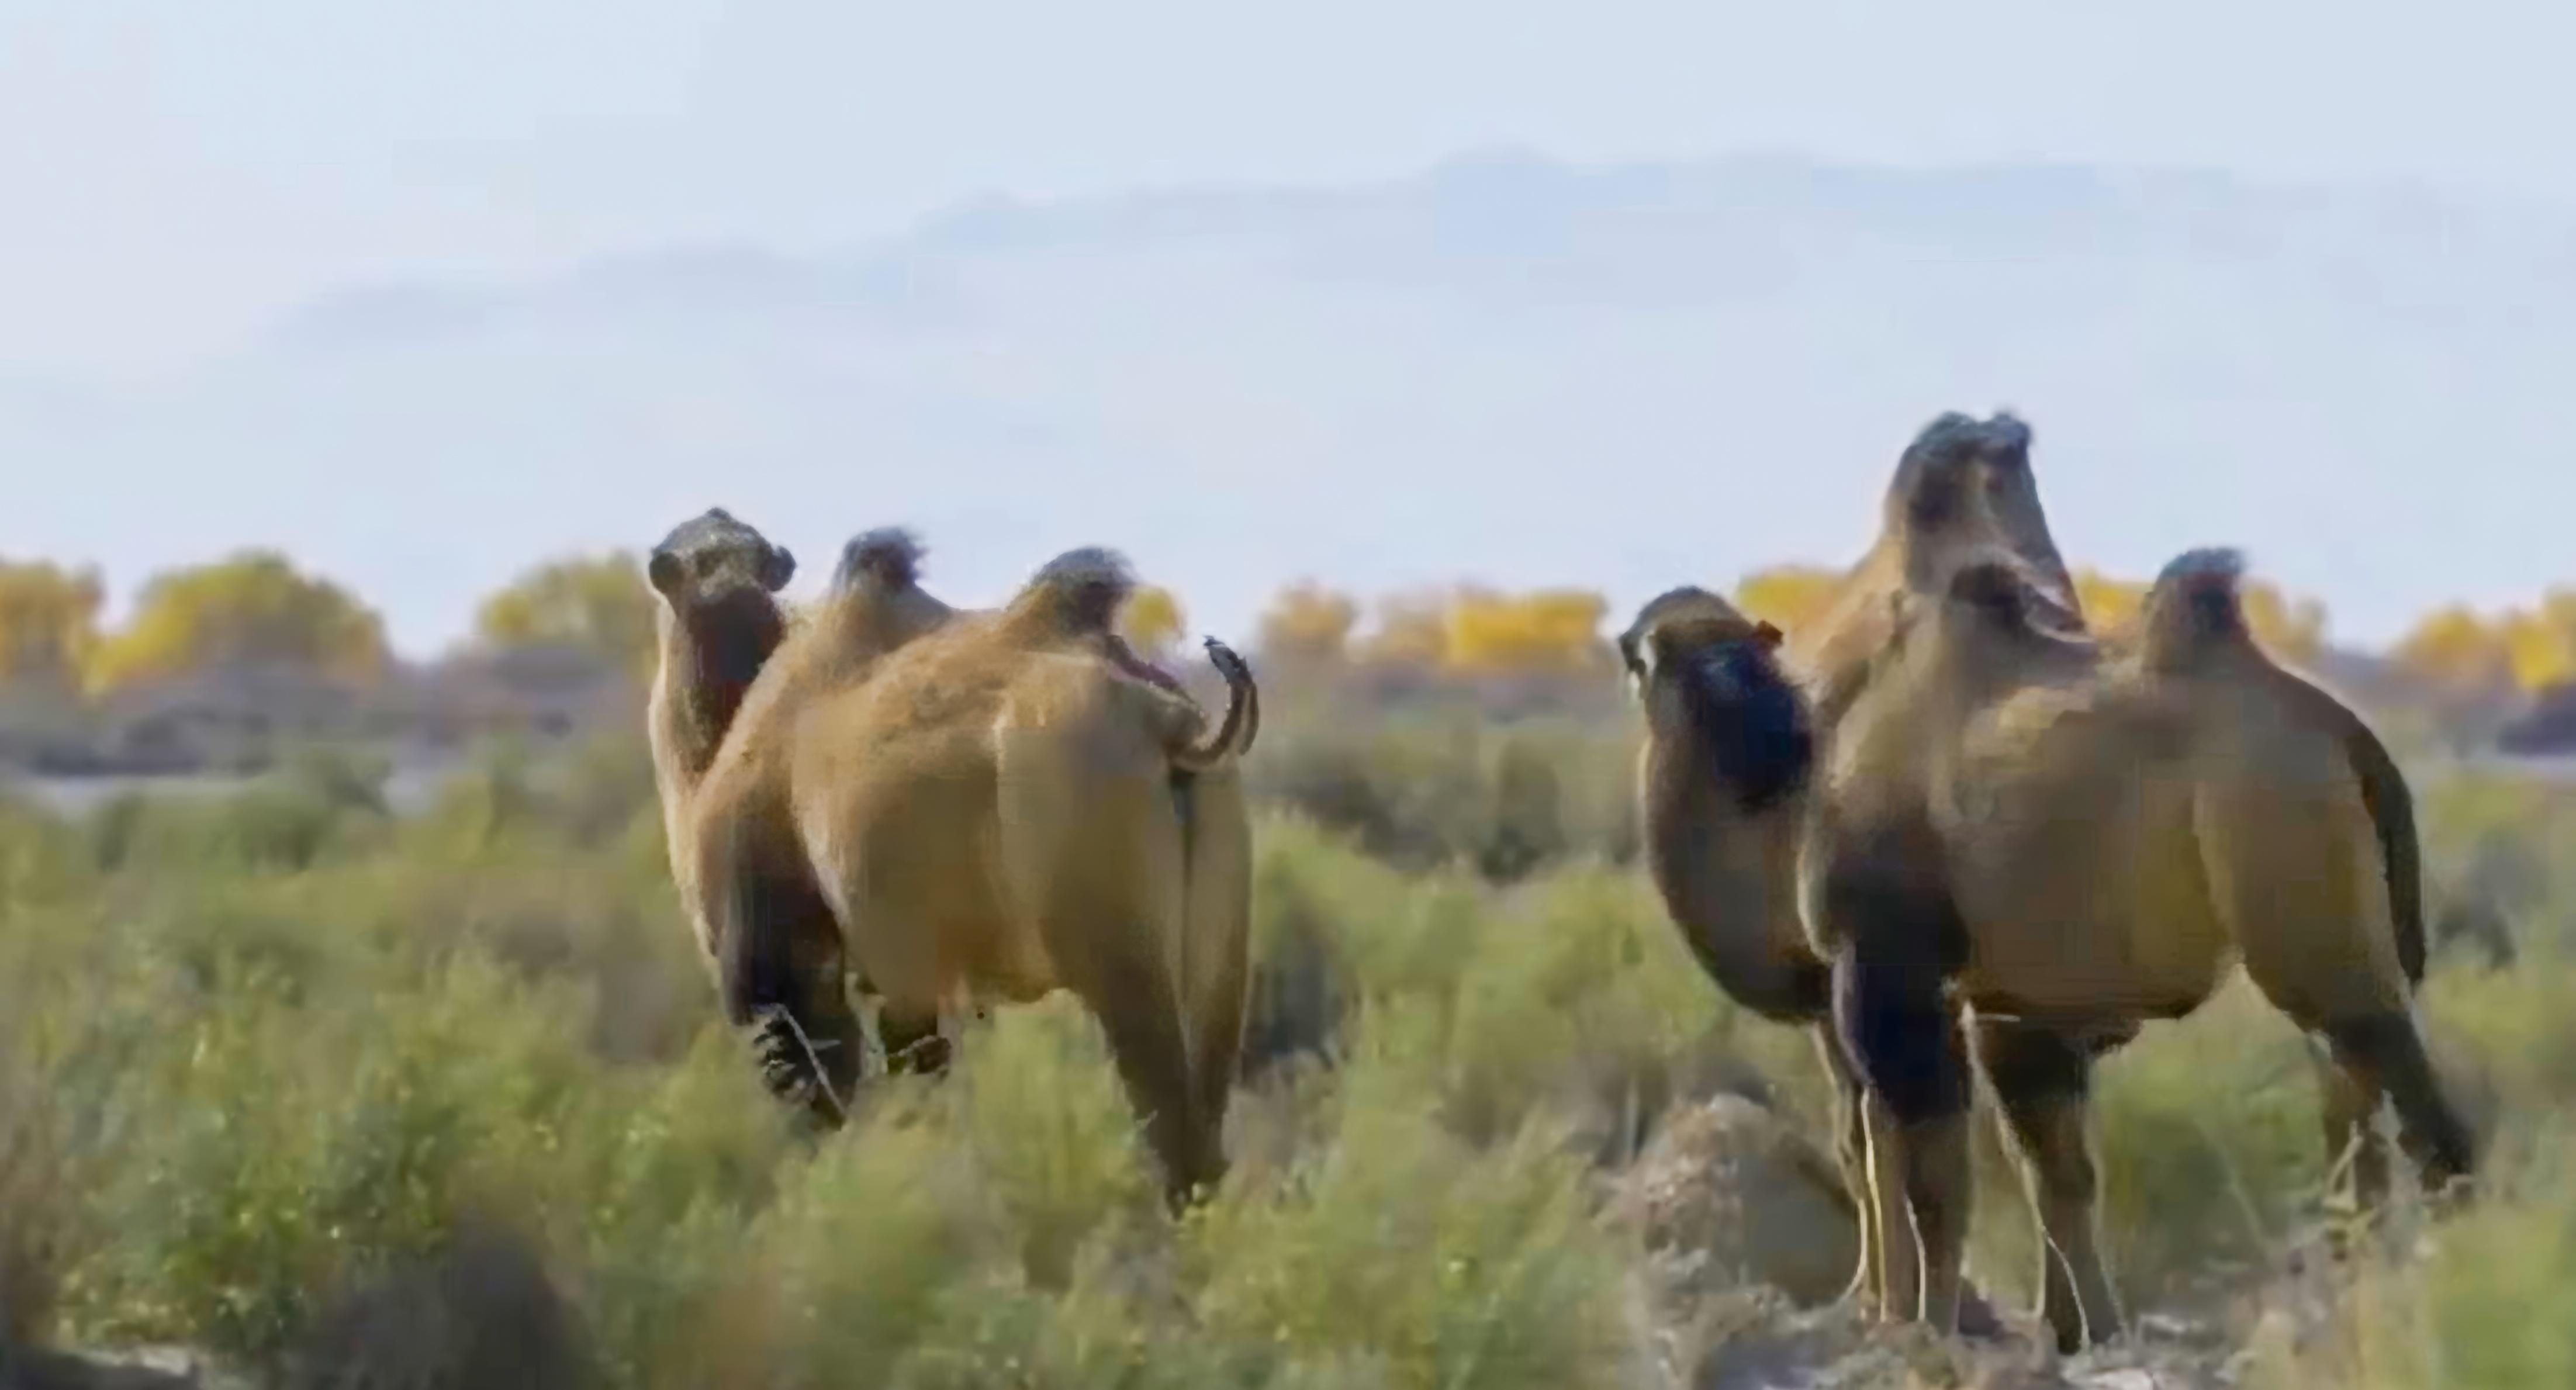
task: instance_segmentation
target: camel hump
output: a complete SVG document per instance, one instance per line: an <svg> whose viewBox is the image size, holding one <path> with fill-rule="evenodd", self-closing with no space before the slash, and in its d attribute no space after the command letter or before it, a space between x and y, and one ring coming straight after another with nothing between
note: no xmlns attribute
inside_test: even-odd
<svg viewBox="0 0 2576 1390"><path fill-rule="evenodd" d="M2207 546L2187 551L2171 560L2157 576L2143 605L2143 649L2148 665L2161 668L2184 667L2212 650L2238 646L2251 639L2240 595L2246 560L2241 549Z"/></svg>
<svg viewBox="0 0 2576 1390"><path fill-rule="evenodd" d="M1036 621L1062 635L1095 635L1112 633L1118 612L1138 587L1133 568L1123 554L1109 547L1087 546L1064 551L1041 566L1011 600L1007 611L1016 618Z"/></svg>
<svg viewBox="0 0 2576 1390"><path fill-rule="evenodd" d="M897 591L916 587L925 550L916 533L899 525L872 529L853 537L845 544L833 578L835 589L851 590L865 583L886 591Z"/></svg>

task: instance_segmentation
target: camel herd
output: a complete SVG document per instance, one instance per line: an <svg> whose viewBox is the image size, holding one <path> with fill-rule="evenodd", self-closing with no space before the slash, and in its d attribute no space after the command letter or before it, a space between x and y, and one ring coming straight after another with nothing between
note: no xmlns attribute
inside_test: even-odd
<svg viewBox="0 0 2576 1390"><path fill-rule="evenodd" d="M1650 876L1697 960L1726 996L1768 1019L1809 1028L1841 1094L1836 1153L1861 1215L1861 1256L1848 1295L1889 1318L1961 1330L1973 1071L1992 1087L2045 1235L2041 1313L2064 1351L2117 1336L2124 1323L2100 1246L2087 1106L2091 1068L2151 1020L2192 1013L2239 962L2265 996L2317 1042L2330 1160L2350 1152L2364 1205L2384 1198L2389 1166L2372 1121L2384 1099L2428 1184L2468 1178L2471 1139L2437 1082L2410 1008L2426 953L2410 789L2381 741L2350 708L2269 657L2246 627L2234 552L2193 550L2166 566L2132 630L2091 632L2039 505L2026 424L1948 414L1927 425L1900 456L1874 544L1847 573L1821 618L1788 635L1700 588L1676 587L1647 603L1616 643L1646 720L1638 779ZM1070 989L1098 1019L1177 1207L1217 1181L1249 986L1250 837L1239 765L1259 730L1259 691L1241 659L1209 640L1229 701L1218 722L1116 636L1115 617L1135 583L1115 552L1081 549L1051 559L1000 609L954 610L919 587L919 546L901 530L851 540L822 603L792 619L776 597L795 569L789 553L718 508L680 525L650 553L662 652L648 717L675 881L731 1023L748 1033L771 1090L830 1127L860 1080L863 1037L851 996L874 1003L889 1068L940 1071L963 1012Z"/></svg>

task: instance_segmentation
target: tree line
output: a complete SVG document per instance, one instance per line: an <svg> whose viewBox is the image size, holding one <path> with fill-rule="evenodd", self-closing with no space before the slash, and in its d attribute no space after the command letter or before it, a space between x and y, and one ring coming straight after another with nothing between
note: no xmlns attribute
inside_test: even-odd
<svg viewBox="0 0 2576 1390"><path fill-rule="evenodd" d="M0 557L0 686L45 687L93 698L244 665L293 667L360 687L381 678L395 663L382 620L357 594L272 549L247 549L210 562L163 571L147 580L122 624L105 624L105 586L97 569ZM1284 674L1376 669L1475 676L1577 676L1608 671L1607 599L1593 591L1561 587L1516 591L1469 583L1386 595L1371 602L1307 578L1279 590L1259 619L1255 650ZM561 557L532 566L482 601L468 645L491 652L546 647L578 650L641 678L654 660L655 603L637 554L623 550ZM2576 590L2552 590L2531 606L2484 614L2455 604L2426 615L2387 655L2436 694L2472 699L2542 691L2576 682ZM2329 618L2322 602L2250 580L2244 600L2259 639L2291 662L2313 661L2325 647ZM1837 570L1787 563L1747 573L1732 593L1746 611L1790 628L1813 617L1830 593ZM2081 603L2094 627L2108 632L2134 620L2149 584L2083 567L2075 574ZM1166 588L1141 590L1123 618L1129 639L1147 651L1167 651L1188 626L1182 600Z"/></svg>

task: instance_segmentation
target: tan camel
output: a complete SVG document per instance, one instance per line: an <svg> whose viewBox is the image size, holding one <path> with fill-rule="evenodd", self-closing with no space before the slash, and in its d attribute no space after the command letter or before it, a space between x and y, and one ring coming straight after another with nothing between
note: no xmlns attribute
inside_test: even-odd
<svg viewBox="0 0 2576 1390"><path fill-rule="evenodd" d="M746 690L720 746L671 833L676 881L711 971L725 953L719 923L752 921L775 946L779 977L761 987L780 1007L753 1021L753 1042L772 1090L804 1107L820 1123L833 1126L860 1079L865 1039L845 968L839 926L796 837L789 808L791 736L799 716L812 703L863 680L884 655L953 621L958 613L919 586L920 544L910 530L889 527L863 533L845 544L830 590L797 621ZM942 1061L934 1034L901 1018L879 1020L891 1066ZM711 853L694 842L707 833L728 838L723 853ZM733 900L724 913L709 907L717 896ZM863 998L876 992L861 978L855 987Z"/></svg>
<svg viewBox="0 0 2576 1390"><path fill-rule="evenodd" d="M883 999L886 1017L934 1027L966 1008L1072 990L1098 1019L1176 1201L1223 1174L1222 1125L1241 1037L1249 980L1249 833L1238 769L1255 717L1253 680L1238 657L1211 639L1207 648L1232 694L1222 725L1211 733L1198 706L1115 641L1110 625L1135 583L1121 557L1088 548L1056 557L999 612L961 615L881 658L864 680L828 691L796 710L780 740L787 796L748 827L725 823L713 802L692 837L701 882L755 885L706 897L729 1017L742 1024L811 1007L793 996L797 943L756 887L794 863L827 903L849 963Z"/></svg>
<svg viewBox="0 0 2576 1390"><path fill-rule="evenodd" d="M2138 638L2113 651L2066 625L2050 584L2018 552L1961 548L1890 609L1890 634L1815 767L1799 886L1804 921L1832 968L1835 1024L1893 1132L1872 1131L1870 1177L1882 1204L1893 1189L1910 1212L1922 1265L1884 1270L1888 1306L1952 1327L1967 1218L1970 1038L2031 1167L2040 1223L2055 1254L2046 1311L2062 1348L2116 1333L2121 1319L2098 1243L2094 1166L2084 1125L2090 1065L2150 1020L2188 1015L2239 960L2269 1000L2331 1048L2346 1093L2331 1103L2348 1125L2393 1100L2406 1144L2437 1184L2471 1170L2470 1137L2439 1090L2408 1008L2422 959L2420 903L2403 902L2389 844L2411 859L2413 835L2392 828L2389 804L2404 782L2356 749L2357 716L2270 659L2249 635L2237 589L2242 566L2231 552L2191 552L2169 565L2150 592Z"/></svg>
<svg viewBox="0 0 2576 1390"><path fill-rule="evenodd" d="M1862 1216L1852 1295L1867 1304L1881 1299L1884 1266L1915 1262L1911 1230L1900 1207L1872 1205L1865 1170L1871 1114L1864 1089L1832 1033L1827 963L1810 947L1795 895L1795 865L1804 828L1806 764L1865 682L1911 573L1939 568L1941 553L1973 540L2010 549L2048 580L2064 625L2081 628L2073 587L2048 531L2029 462L2030 430L2008 413L1982 422L1952 412L1930 422L1901 454L1884 498L1880 535L1843 578L1823 617L1786 638L1701 588L1677 587L1647 603L1617 643L1647 717L1638 773L1647 863L1668 910L1705 971L1728 997L1767 1019L1809 1027L1841 1097L1835 1150ZM1973 1297L1966 1322L1975 1331L1999 1326Z"/></svg>
<svg viewBox="0 0 2576 1390"><path fill-rule="evenodd" d="M1678 589L1651 602L1619 642L1647 704L1649 740L1639 766L1649 862L1674 918L1723 990L1760 1014L1817 1024L1821 1051L1845 1096L1836 1144L1861 1212L1861 1258L1852 1293L1890 1315L1915 1308L1919 1251L1899 1186L1867 1183L1867 1153L1893 1147L1892 1117L1870 1103L1823 1020L1820 954L1808 948L1792 881L1808 812L1808 784L1748 747L1713 757L1701 725L1740 740L1751 721L1781 729L1791 748L1828 749L1839 721L1867 684L1913 594L1969 554L2005 553L2017 561L2028 619L2037 628L2081 638L2083 617L2037 498L2027 426L2006 414L1981 423L1953 413L1931 422L1903 454L1885 498L1880 536L1847 574L1826 614L1786 638L1760 637L1808 710L1803 727L1788 722L1757 678L1762 667L1745 641L1757 626L1705 591ZM2280 671L2282 695L2343 745L2377 832L2401 963L2411 982L2422 973L2420 874L2410 792L2384 745L2357 715L2313 686ZM2036 1194L2058 1120L2057 1092L2088 1078L2092 1055L2066 1056L2044 1032L2028 1038L1992 1019L1981 1026L2010 1141ZM2384 1158L2368 1120L2379 1097L2329 1057L2324 1066L2327 1142L2336 1155L2357 1142L2356 1183L2367 1206L2384 1186ZM2042 1309L2063 1340L2082 1320L2066 1258L2042 1251ZM1969 1290L1961 1330L1985 1330L1991 1316ZM2091 1335L2110 1336L2118 1325L2097 1311ZM1660 647L1647 639L1669 625Z"/></svg>

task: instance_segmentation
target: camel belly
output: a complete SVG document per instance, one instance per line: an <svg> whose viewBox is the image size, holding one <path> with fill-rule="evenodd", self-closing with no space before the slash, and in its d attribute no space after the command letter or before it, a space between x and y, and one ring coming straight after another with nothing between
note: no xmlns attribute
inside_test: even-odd
<svg viewBox="0 0 2576 1390"><path fill-rule="evenodd" d="M854 904L847 933L854 961L874 989L894 1005L922 1011L948 1006L1030 1002L1054 990L1061 981L1034 920L1018 910L988 862L951 877L932 892L870 894Z"/></svg>
<svg viewBox="0 0 2576 1390"><path fill-rule="evenodd" d="M2187 786L2155 780L2118 778L2023 802L2000 797L1957 825L1952 836L1955 892L1968 929L1969 955L1958 984L1982 1009L2045 1015L2154 1017L2186 1013L2209 995L2235 960L2235 946L2216 912L2191 820Z"/></svg>
<svg viewBox="0 0 2576 1390"><path fill-rule="evenodd" d="M1051 991L1058 974L1021 889L1008 874L988 784L923 778L889 789L889 794L843 802L840 815L820 820L825 837L814 857L837 868L830 877L851 968L891 1007L925 1013L945 1005L1025 1002Z"/></svg>

